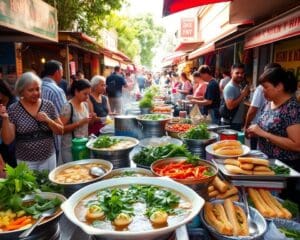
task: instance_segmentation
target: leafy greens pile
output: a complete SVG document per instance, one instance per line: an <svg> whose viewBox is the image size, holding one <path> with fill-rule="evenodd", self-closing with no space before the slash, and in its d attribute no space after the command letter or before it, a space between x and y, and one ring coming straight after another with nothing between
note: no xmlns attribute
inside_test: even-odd
<svg viewBox="0 0 300 240"><path fill-rule="evenodd" d="M200 158L196 156L189 152L185 145L180 146L173 144L168 144L163 146L153 147L143 148L140 152L133 156L133 161L137 164L143 165L145 166L149 166L155 161L162 158L177 157L186 157L188 162L193 164L197 164Z"/></svg>
<svg viewBox="0 0 300 240"><path fill-rule="evenodd" d="M274 171L276 175L289 175L290 173L290 168L283 166L275 165L270 167L272 171Z"/></svg>
<svg viewBox="0 0 300 240"><path fill-rule="evenodd" d="M163 114L148 114L144 115L141 119L143 120L147 120L156 121L163 120L168 118L168 116Z"/></svg>
<svg viewBox="0 0 300 240"><path fill-rule="evenodd" d="M209 139L210 135L206 124L199 124L197 127L189 129L184 135L184 138L191 139Z"/></svg>
<svg viewBox="0 0 300 240"><path fill-rule="evenodd" d="M53 184L49 185L48 181L49 180L45 181L46 175L48 179L48 173L44 172L33 171L24 163L20 163L16 168L6 165L5 169L7 177L4 179L0 179L0 209L11 209L15 211L24 210L24 211L37 217L44 211L57 206L62 202L57 198L49 200L50 199L44 199L36 195L33 201L29 201L32 203L25 205L22 199L28 194L28 195L36 193L41 190L46 190L52 192L59 188Z"/></svg>
<svg viewBox="0 0 300 240"><path fill-rule="evenodd" d="M7 164L5 168L7 177L4 179L0 179L0 209L5 209L10 208L14 210L22 210L22 199L26 194L30 194L35 191L38 187L33 171L29 169L25 163L20 163L15 169L8 165Z"/></svg>
<svg viewBox="0 0 300 240"><path fill-rule="evenodd" d="M132 185L127 189L118 188L110 189L105 189L97 193L97 200L92 200L87 203L87 206L95 205L99 205L104 212L107 218L112 221L121 213L125 213L131 216L135 215L134 214L133 204L138 202L145 203L147 209L145 214L150 217L152 213L158 210L162 210L170 214L175 214L174 208L179 204L180 197L174 194L170 191L153 186L136 185Z"/></svg>
<svg viewBox="0 0 300 240"><path fill-rule="evenodd" d="M93 147L98 148L107 148L112 146L121 141L120 139L111 138L110 136L100 136L100 138L99 136L93 144Z"/></svg>

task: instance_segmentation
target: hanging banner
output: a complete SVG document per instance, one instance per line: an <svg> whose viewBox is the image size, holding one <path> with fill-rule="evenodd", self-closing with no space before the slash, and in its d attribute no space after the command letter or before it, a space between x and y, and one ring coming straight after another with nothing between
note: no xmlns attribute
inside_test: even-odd
<svg viewBox="0 0 300 240"><path fill-rule="evenodd" d="M0 26L2 26L22 32L30 34L47 40L58 42L58 33L57 10L41 0L0 0Z"/></svg>
<svg viewBox="0 0 300 240"><path fill-rule="evenodd" d="M256 47L267 44L284 39L299 35L300 33L300 10L295 12L277 20L271 22L271 23L264 26L246 35L245 44L245 49L253 48Z"/></svg>

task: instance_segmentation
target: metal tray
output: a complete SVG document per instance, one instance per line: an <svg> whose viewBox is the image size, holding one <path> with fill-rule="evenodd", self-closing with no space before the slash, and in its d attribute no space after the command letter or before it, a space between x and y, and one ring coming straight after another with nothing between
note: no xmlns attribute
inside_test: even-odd
<svg viewBox="0 0 300 240"><path fill-rule="evenodd" d="M216 160L219 169L225 176L231 180L249 180L254 181L252 180L272 181L282 181L286 180L290 178L300 178L300 173L295 170L279 160L275 159L268 159L270 163L271 167L273 165L284 166L290 168L290 174L288 175L275 175L273 176L249 175L233 174L227 171L224 164L222 160L217 160L216 158L215 162Z"/></svg>

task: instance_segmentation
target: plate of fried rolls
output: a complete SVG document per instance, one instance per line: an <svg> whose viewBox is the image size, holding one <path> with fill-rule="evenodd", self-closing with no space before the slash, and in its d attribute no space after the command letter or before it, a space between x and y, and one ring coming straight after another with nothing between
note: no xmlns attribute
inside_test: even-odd
<svg viewBox="0 0 300 240"><path fill-rule="evenodd" d="M219 141L215 143L211 144L206 147L206 151L210 154L219 158L227 158L232 157L232 158L246 155L247 154L250 152L250 148L247 146L242 144L238 141L234 140L222 140L224 141Z"/></svg>
<svg viewBox="0 0 300 240"><path fill-rule="evenodd" d="M227 240L238 239L249 240L258 239L265 233L267 228L267 224L263 216L254 208L250 207L250 213L253 221L255 221L258 227L258 232L256 235L252 236L249 235L249 227L246 215L244 209L244 203L234 202L230 199L223 200L215 200L210 202L206 202L201 212L200 216L203 223L210 232L216 239L221 240Z"/></svg>

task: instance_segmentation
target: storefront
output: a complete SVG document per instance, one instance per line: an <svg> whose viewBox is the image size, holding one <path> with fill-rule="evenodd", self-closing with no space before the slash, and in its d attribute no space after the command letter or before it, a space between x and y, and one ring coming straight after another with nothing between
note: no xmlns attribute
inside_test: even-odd
<svg viewBox="0 0 300 240"><path fill-rule="evenodd" d="M44 42L49 43L58 41L57 16L57 10L41 0L31 0L29 5L27 1L17 1L1 0L0 17L0 78L2 78L10 84L13 87L18 77L24 72L24 68L22 58L23 48L22 44L28 42Z"/></svg>
<svg viewBox="0 0 300 240"><path fill-rule="evenodd" d="M198 60L198 66L205 64L210 66L213 73L215 73L216 77L221 78L220 74L222 70L228 68L232 65L235 60L234 56L238 50L232 45L220 48L216 43L221 40L228 36L233 34L239 31L239 24L229 24L229 15L230 3L222 3L220 4L212 5L202 8L199 13L198 17L199 25L198 34L199 38L203 43L199 48L195 50L190 53L188 58L191 60L196 59Z"/></svg>
<svg viewBox="0 0 300 240"><path fill-rule="evenodd" d="M296 7L276 17L257 27L246 35L245 42L245 49L253 49L254 55L253 67L255 74L254 79L256 83L266 64L272 62L276 62L280 64L285 68L292 71L300 82L300 11L300 7Z"/></svg>

